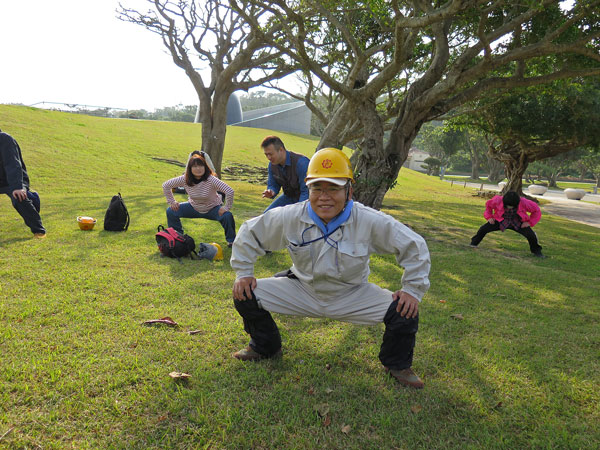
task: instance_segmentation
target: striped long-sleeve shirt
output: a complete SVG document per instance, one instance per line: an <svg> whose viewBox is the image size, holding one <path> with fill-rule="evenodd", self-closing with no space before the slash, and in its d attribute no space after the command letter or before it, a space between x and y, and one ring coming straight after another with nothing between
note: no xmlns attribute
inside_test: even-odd
<svg viewBox="0 0 600 450"><path fill-rule="evenodd" d="M210 175L207 179L193 186L186 185L184 175L166 181L163 185L163 191L169 205L173 205L176 201L171 190L177 187L184 187L188 195L188 201L197 212L206 213L216 206L222 205L222 199L218 191L225 193L225 201L224 208L229 211L233 204L234 190L225 183L214 176Z"/></svg>

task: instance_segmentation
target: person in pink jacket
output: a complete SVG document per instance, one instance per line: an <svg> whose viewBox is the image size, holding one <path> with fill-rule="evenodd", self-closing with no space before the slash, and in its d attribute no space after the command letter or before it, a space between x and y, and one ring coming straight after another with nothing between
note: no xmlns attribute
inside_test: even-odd
<svg viewBox="0 0 600 450"><path fill-rule="evenodd" d="M502 196L498 195L487 201L484 216L487 220L487 223L480 227L476 235L471 238L471 246L476 247L483 239L487 233L499 230L503 232L508 228L524 236L529 242L530 249L534 256L541 258L545 257L542 253L542 247L539 245L536 233L532 229L539 221L541 217L541 211L538 205L534 202L525 198L521 198L515 191L509 191Z"/></svg>

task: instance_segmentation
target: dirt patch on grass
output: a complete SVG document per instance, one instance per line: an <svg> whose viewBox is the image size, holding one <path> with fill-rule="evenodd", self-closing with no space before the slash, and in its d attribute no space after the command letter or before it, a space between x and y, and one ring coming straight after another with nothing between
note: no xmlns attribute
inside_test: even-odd
<svg viewBox="0 0 600 450"><path fill-rule="evenodd" d="M243 164L233 163L227 165L222 168L222 178L225 180L230 180L243 181L254 184L266 184L268 177L268 169L265 167L256 167ZM182 167L186 167L186 164L180 161L172 159L156 157L152 157L152 159L158 161Z"/></svg>
<svg viewBox="0 0 600 450"><path fill-rule="evenodd" d="M481 197L486 199L490 199L495 196L498 195L498 192L496 191L483 190L482 192L481 190L474 193L473 192L473 196Z"/></svg>
<svg viewBox="0 0 600 450"><path fill-rule="evenodd" d="M257 167L240 164L229 164L222 169L222 175L224 179L231 179L239 181L245 181L254 184L266 184L268 177L268 169L265 167Z"/></svg>

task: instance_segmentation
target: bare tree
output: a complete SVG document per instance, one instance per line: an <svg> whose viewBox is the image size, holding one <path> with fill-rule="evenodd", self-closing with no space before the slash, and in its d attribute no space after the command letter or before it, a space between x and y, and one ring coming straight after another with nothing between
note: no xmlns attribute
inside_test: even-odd
<svg viewBox="0 0 600 450"><path fill-rule="evenodd" d="M117 11L119 19L139 25L160 36L164 45L172 56L173 62L185 72L197 92L199 104L196 122L202 123L202 147L210 156L220 176L226 130L227 106L230 95L237 90L246 90L291 73L296 69L286 63L282 52L265 43L277 38L282 25L263 22L264 11L246 1L240 1L238 6L262 24L260 30L252 30L227 3L216 0L147 0L151 7L146 13L120 5Z"/></svg>
<svg viewBox="0 0 600 450"><path fill-rule="evenodd" d="M599 1L576 0L570 4L553 0L526 2L451 0L444 2L422 0L354 1L323 2L319 1L249 0L276 18L283 17L285 40L271 41L272 45L302 64L303 68L344 98L323 132L319 147L330 146L339 147L347 142L346 127L358 119L362 126L362 141L353 158L357 175L356 198L363 203L379 208L388 189L395 181L415 137L422 125L468 102L502 91L578 76L600 75L599 37L600 32ZM384 131L386 124L378 98L389 93L386 115L391 111L394 117L389 140L384 143ZM260 22L244 12L240 1L229 1L255 30L260 28ZM553 64L544 67L538 62L552 59Z"/></svg>

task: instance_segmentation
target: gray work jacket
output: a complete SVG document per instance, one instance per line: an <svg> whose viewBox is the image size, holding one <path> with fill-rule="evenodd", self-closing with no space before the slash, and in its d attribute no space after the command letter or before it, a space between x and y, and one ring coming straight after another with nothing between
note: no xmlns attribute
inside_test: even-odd
<svg viewBox="0 0 600 450"><path fill-rule="evenodd" d="M232 250L231 265L236 272L237 278L254 276L254 262L267 251L276 251L286 247L293 262L292 270L301 282L309 284L316 294L323 298L339 297L359 285L368 282L370 253L394 254L399 265L405 269L401 280L402 290L420 300L429 288L430 255L426 243L422 237L389 215L355 202L349 219L331 235L327 243L323 239L304 245L302 244L321 237L322 233L307 213L308 201L273 209L244 223L238 233Z"/></svg>

